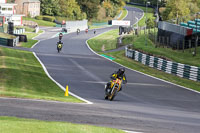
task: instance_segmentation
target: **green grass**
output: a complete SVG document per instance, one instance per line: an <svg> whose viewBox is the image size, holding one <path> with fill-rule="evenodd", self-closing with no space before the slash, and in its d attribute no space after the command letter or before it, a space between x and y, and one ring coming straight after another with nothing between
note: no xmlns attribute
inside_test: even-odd
<svg viewBox="0 0 200 133"><path fill-rule="evenodd" d="M33 55L31 52L23 51L14 49L4 48L0 48L0 96L5 96L14 97L25 98L40 99L53 100L69 102L81 102L81 101L71 96L67 97L64 96L64 91L63 91L53 82L48 78L39 62L37 60Z"/></svg>
<svg viewBox="0 0 200 133"><path fill-rule="evenodd" d="M34 32L35 30L35 28L33 28L26 26L15 26L15 30L17 28L21 28L25 29L25 32Z"/></svg>
<svg viewBox="0 0 200 133"><path fill-rule="evenodd" d="M143 27L141 26L145 26L146 18L147 16L147 20L149 18L151 18L155 19L154 14L154 9L152 8L147 8L147 14L146 11L146 7L138 6L136 5L132 5L128 4L128 6L135 7L143 10L144 12L144 17L139 21L138 26Z"/></svg>
<svg viewBox="0 0 200 133"><path fill-rule="evenodd" d="M168 74L164 72L151 68L133 60L129 58L125 57L125 52L124 50L122 51L115 52L109 53L103 53L116 59L114 61L119 63L123 65L138 71L160 78L173 83L187 87L195 90L200 91L200 82L197 82L179 77L174 75ZM164 56L169 55L169 57L172 57L176 59L179 59L179 61L185 61L195 63L195 62L199 64L200 55L197 56L199 57L193 57L185 52L186 55L183 56L181 51L174 51L170 49L164 48L155 48L150 40L147 41L147 45L146 47L144 41L145 43L144 35L139 36L141 37L135 38L131 38L131 36L129 36L128 40L123 40L123 42L126 41L126 43L131 40L133 40L130 42L131 44L134 39L134 47L138 49L142 49L142 50L151 52L151 53L155 52L155 54L160 54L158 55ZM89 45L92 49L100 54L102 54L101 47L104 43L102 42L105 42L108 44L114 43L114 41L112 41L116 39L115 35L114 37L112 31L108 31L110 32L105 33L100 36L89 40L88 43ZM106 40L106 38L110 38L107 41Z"/></svg>
<svg viewBox="0 0 200 133"><path fill-rule="evenodd" d="M116 129L101 127L94 126L88 125L75 124L64 122L45 121L36 120L30 119L25 119L13 117L0 117L0 129L1 133L124 133L123 131Z"/></svg>
<svg viewBox="0 0 200 133"><path fill-rule="evenodd" d="M32 18L23 17L23 20L33 21L37 23L39 26L43 26L54 27L56 26L56 23L51 22L42 20L39 20Z"/></svg>
<svg viewBox="0 0 200 133"><path fill-rule="evenodd" d="M157 70L144 65L140 63L129 58L125 57L125 51L120 51L118 52L106 53L106 55L116 58L114 61L130 68L147 74L164 80L177 84L183 86L199 91L200 91L200 82L197 82L190 80L182 78L179 77L174 75L168 74L164 72L160 71Z"/></svg>
<svg viewBox="0 0 200 133"><path fill-rule="evenodd" d="M125 8L123 8L122 13L118 20L121 20L125 18L128 12Z"/></svg>
<svg viewBox="0 0 200 133"><path fill-rule="evenodd" d="M196 66L200 67L200 53L198 52L196 57L192 56L192 54L189 49L185 50L184 52L181 50L173 50L170 48L165 47L161 47L155 48L155 46L153 42L149 40L147 42L147 47L145 44L145 35L141 35L138 37L130 37L133 39L128 38L128 40L126 39L124 39L124 42L127 44L133 44L133 45L135 49L139 49L148 53L154 54L154 55L166 57L171 60L177 62L184 64L193 65L191 66ZM198 46L197 51L200 51L200 47L199 48ZM193 51L194 51L194 49L190 50Z"/></svg>
<svg viewBox="0 0 200 133"><path fill-rule="evenodd" d="M119 37L118 33L119 31L117 28L116 30L112 30L106 33L94 38L95 39L90 39L88 42L90 47L94 50L98 52L102 52L102 48L104 45L105 51L109 50L114 49L116 48L117 38L118 37Z"/></svg>
<svg viewBox="0 0 200 133"><path fill-rule="evenodd" d="M40 30L38 33L24 33L24 35L27 35L28 42L23 42L22 41L21 46L27 48L31 48L34 44L38 42L38 40L31 39L37 36L39 34L43 32L43 31Z"/></svg>
<svg viewBox="0 0 200 133"><path fill-rule="evenodd" d="M101 26L95 26L91 25L90 24L89 29L97 29L107 27L105 25Z"/></svg>
<svg viewBox="0 0 200 133"><path fill-rule="evenodd" d="M16 36L5 33L0 32L0 38L3 38L12 39L16 38Z"/></svg>

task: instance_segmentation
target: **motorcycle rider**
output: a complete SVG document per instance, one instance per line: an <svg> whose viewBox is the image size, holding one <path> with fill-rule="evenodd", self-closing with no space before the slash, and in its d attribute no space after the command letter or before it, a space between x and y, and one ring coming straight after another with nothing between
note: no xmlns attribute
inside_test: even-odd
<svg viewBox="0 0 200 133"><path fill-rule="evenodd" d="M60 47L60 51L62 49L63 43L60 39L58 43L57 41L57 51Z"/></svg>
<svg viewBox="0 0 200 133"><path fill-rule="evenodd" d="M110 77L111 79L111 81L107 83L107 85L105 87L106 92L107 92L111 93L109 92L111 89L110 87L113 79L114 80L117 78L122 80L124 85L125 83L126 85L127 81L125 74L125 68L119 68L119 70L114 72ZM120 89L119 91L123 90L122 89L122 85Z"/></svg>
<svg viewBox="0 0 200 133"><path fill-rule="evenodd" d="M62 33L59 33L59 41L63 40L62 39L63 35Z"/></svg>
<svg viewBox="0 0 200 133"><path fill-rule="evenodd" d="M77 32L77 36L80 32L80 29L78 27Z"/></svg>
<svg viewBox="0 0 200 133"><path fill-rule="evenodd" d="M85 31L86 35L88 33L88 29L86 29Z"/></svg>

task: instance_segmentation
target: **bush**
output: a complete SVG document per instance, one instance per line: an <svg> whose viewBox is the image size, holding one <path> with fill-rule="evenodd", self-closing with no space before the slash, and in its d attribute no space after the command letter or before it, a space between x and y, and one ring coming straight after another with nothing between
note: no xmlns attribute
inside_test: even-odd
<svg viewBox="0 0 200 133"><path fill-rule="evenodd" d="M43 20L53 22L55 19L55 17L51 16L43 16Z"/></svg>
<svg viewBox="0 0 200 133"><path fill-rule="evenodd" d="M43 16L36 16L35 19L39 20L43 20Z"/></svg>
<svg viewBox="0 0 200 133"><path fill-rule="evenodd" d="M65 21L69 19L66 17L64 17L56 16L56 20L62 22L64 19Z"/></svg>

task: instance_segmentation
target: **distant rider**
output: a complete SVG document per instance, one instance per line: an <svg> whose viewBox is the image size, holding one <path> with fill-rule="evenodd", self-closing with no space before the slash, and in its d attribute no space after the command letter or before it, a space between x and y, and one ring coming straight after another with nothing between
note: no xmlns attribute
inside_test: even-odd
<svg viewBox="0 0 200 133"><path fill-rule="evenodd" d="M125 74L125 68L119 68L119 70L114 72L110 77L111 79L111 81L107 83L106 87L105 88L107 93L109 88L110 89L111 84L112 80L115 80L117 78L122 80L124 85L125 83L126 85L127 81ZM119 91L123 90L122 89L122 85L120 89Z"/></svg>
<svg viewBox="0 0 200 133"><path fill-rule="evenodd" d="M80 32L80 29L78 27L77 32L77 36Z"/></svg>
<svg viewBox="0 0 200 133"><path fill-rule="evenodd" d="M60 39L58 43L57 41L57 50L60 48L61 51L63 44L63 41L62 43Z"/></svg>
<svg viewBox="0 0 200 133"><path fill-rule="evenodd" d="M88 29L86 29L85 31L86 35L88 33Z"/></svg>
<svg viewBox="0 0 200 133"><path fill-rule="evenodd" d="M63 36L63 34L61 32L59 35L59 41L61 41Z"/></svg>

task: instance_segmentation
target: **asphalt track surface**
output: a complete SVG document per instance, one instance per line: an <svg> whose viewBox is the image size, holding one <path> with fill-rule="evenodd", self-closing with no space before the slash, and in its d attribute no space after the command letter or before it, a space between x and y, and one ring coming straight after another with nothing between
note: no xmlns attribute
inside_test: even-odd
<svg viewBox="0 0 200 133"><path fill-rule="evenodd" d="M113 27L106 28L97 30L97 34L94 35L92 30L87 33L81 32L78 36L74 33L66 35L63 38L64 46L61 53L57 53L56 46L57 38L53 38L43 41L44 36L39 38L43 40L33 48L34 51L45 66L52 77L63 86L69 85L71 92L94 103L93 105L85 104L75 104L58 102L30 100L3 98L0 99L0 116L12 116L52 121L64 121L110 127L127 130L150 133L198 133L200 130L200 94L172 84L148 76L132 70L126 69L126 73L128 84L123 86L123 91L119 93L113 101L108 101L104 100L104 85L109 79L110 74L121 66L97 55L90 51L86 44L86 40L90 38L114 28L116 27ZM135 14L137 17L142 16L141 11L135 8L128 7L129 14L125 19L132 19ZM50 33L45 36L50 38Z"/></svg>

